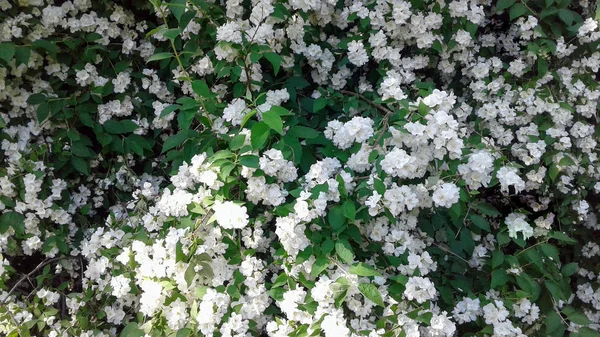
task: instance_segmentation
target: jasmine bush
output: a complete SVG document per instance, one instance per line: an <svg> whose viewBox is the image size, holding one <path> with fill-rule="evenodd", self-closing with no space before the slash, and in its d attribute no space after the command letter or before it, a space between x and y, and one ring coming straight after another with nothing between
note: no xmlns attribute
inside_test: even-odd
<svg viewBox="0 0 600 337"><path fill-rule="evenodd" d="M600 336L600 255L598 218L600 186L598 109L600 54L597 4L587 0L370 0L234 0L108 1L0 0L0 332L1 336L156 336L327 336Z"/></svg>

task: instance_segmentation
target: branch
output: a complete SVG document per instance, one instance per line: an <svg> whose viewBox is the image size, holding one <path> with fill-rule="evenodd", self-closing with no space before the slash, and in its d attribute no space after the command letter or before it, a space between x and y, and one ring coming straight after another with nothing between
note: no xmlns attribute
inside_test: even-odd
<svg viewBox="0 0 600 337"><path fill-rule="evenodd" d="M358 97L371 105L385 113L387 114L385 115L390 115L394 112L384 107L365 97L364 95L350 91L344 90L340 90L341 93Z"/></svg>
<svg viewBox="0 0 600 337"><path fill-rule="evenodd" d="M48 259L42 262L31 271L27 274L23 275L13 286L8 293L5 299L4 303L8 303L7 302L10 296L17 288L22 282L28 279L36 272L40 269L49 264L66 258L72 258L70 257L58 257L60 258L56 258Z"/></svg>

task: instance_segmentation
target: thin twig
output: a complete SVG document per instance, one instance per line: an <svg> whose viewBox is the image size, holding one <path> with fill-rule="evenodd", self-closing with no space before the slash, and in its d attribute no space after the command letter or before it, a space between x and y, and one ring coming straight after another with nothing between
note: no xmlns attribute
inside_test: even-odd
<svg viewBox="0 0 600 337"><path fill-rule="evenodd" d="M446 252L457 257L469 265L469 261L466 260L459 255L453 252L438 244L434 242L432 244L445 252Z"/></svg>
<svg viewBox="0 0 600 337"><path fill-rule="evenodd" d="M367 98L363 95L358 93L346 90L340 90L341 93L358 97L376 108L387 114L388 115L390 115L394 112L389 109L384 107Z"/></svg>
<svg viewBox="0 0 600 337"><path fill-rule="evenodd" d="M66 258L71 258L69 257L58 257L60 258L56 258L48 259L42 262L31 271L27 274L23 275L13 286L8 293L5 299L4 303L8 303L7 302L10 296L17 288L22 282L28 279L36 272L43 267L49 264Z"/></svg>

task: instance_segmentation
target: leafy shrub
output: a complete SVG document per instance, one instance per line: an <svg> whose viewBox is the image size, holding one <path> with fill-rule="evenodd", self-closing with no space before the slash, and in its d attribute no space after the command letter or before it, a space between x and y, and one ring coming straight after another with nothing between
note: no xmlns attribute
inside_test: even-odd
<svg viewBox="0 0 600 337"><path fill-rule="evenodd" d="M399 0L355 1L264 0L215 2L199 0L97 1L0 0L0 142L0 334L10 336L455 336L600 336L599 225L598 113L600 52L597 5L586 1L554 0L449 1Z"/></svg>

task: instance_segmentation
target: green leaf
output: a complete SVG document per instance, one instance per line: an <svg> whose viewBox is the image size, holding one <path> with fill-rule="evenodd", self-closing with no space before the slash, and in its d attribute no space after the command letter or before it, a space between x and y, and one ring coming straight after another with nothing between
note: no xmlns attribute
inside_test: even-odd
<svg viewBox="0 0 600 337"><path fill-rule="evenodd" d="M151 56L146 62L150 62L155 61L166 59L174 57L174 56L172 53L168 52L160 52Z"/></svg>
<svg viewBox="0 0 600 337"><path fill-rule="evenodd" d="M343 261L349 264L353 262L354 258L354 255L350 245L347 241L340 241L335 243L335 249L337 254L342 260Z"/></svg>
<svg viewBox="0 0 600 337"><path fill-rule="evenodd" d="M179 330L178 329L176 336L177 337L188 337L192 335L192 330L189 328L183 328Z"/></svg>
<svg viewBox="0 0 600 337"><path fill-rule="evenodd" d="M571 26L573 23L575 19L575 14L573 11L566 9L560 9L558 12L558 16L567 26Z"/></svg>
<svg viewBox="0 0 600 337"><path fill-rule="evenodd" d="M493 252L492 259L492 268L495 269L501 265L504 261L505 257L503 252L499 250L497 250Z"/></svg>
<svg viewBox="0 0 600 337"><path fill-rule="evenodd" d="M508 281L508 277L506 271L503 269L497 269L492 272L492 276L491 281L490 288L494 289L503 286Z"/></svg>
<svg viewBox="0 0 600 337"><path fill-rule="evenodd" d="M342 206L343 210L343 215L347 218L353 222L355 221L356 213L356 208L354 202L350 200L346 200L343 204Z"/></svg>
<svg viewBox="0 0 600 337"><path fill-rule="evenodd" d="M162 35L170 40L174 40L176 37L180 35L180 33L179 29L175 28L170 28L172 29L169 29L162 31Z"/></svg>
<svg viewBox="0 0 600 337"><path fill-rule="evenodd" d="M238 150L243 147L244 144L246 139L246 135L244 134L238 134L230 140L229 145L230 149L233 150Z"/></svg>
<svg viewBox="0 0 600 337"><path fill-rule="evenodd" d="M279 71L281 62L281 58L279 54L273 52L269 52L264 54L264 57L272 64L274 72L274 75L277 75L278 71Z"/></svg>
<svg viewBox="0 0 600 337"><path fill-rule="evenodd" d="M245 156L241 156L239 161L240 165L241 165L252 168L259 168L259 157L254 155L243 155Z"/></svg>
<svg viewBox="0 0 600 337"><path fill-rule="evenodd" d="M540 248L543 253L548 257L552 259L556 263L560 262L558 249L554 246L550 244L546 243L540 245Z"/></svg>
<svg viewBox="0 0 600 337"><path fill-rule="evenodd" d="M491 232L490 224L486 219L479 215L475 214L471 214L470 217L473 224L482 229L489 232L490 230Z"/></svg>
<svg viewBox="0 0 600 337"><path fill-rule="evenodd" d="M28 97L27 102L29 104L35 105L40 104L47 101L47 97L44 94L40 93L35 93L37 94L33 94Z"/></svg>
<svg viewBox="0 0 600 337"><path fill-rule="evenodd" d="M343 210L341 206L336 206L331 208L327 216L328 222L332 229L336 232L340 229L345 225L345 219Z"/></svg>
<svg viewBox="0 0 600 337"><path fill-rule="evenodd" d="M528 11L526 7L521 3L516 3L511 7L509 12L510 18L511 22L512 21L519 17L523 15Z"/></svg>
<svg viewBox="0 0 600 337"><path fill-rule="evenodd" d="M569 336L573 337L600 337L600 332L597 331L588 327L582 327L578 329L577 333L574 333ZM598 20L600 15L597 15L597 19L595 20Z"/></svg>
<svg viewBox="0 0 600 337"><path fill-rule="evenodd" d="M496 208L489 204L485 203L478 203L474 205L475 209L479 210L482 214L487 215L493 217L500 216L501 214Z"/></svg>
<svg viewBox="0 0 600 337"><path fill-rule="evenodd" d="M39 105L36 111L36 117L38 121L39 124L42 124L49 116L50 112L49 107L49 103L45 102Z"/></svg>
<svg viewBox="0 0 600 337"><path fill-rule="evenodd" d="M145 335L144 331L138 328L138 324L134 322L131 322L122 330L119 336L122 337L141 337Z"/></svg>
<svg viewBox="0 0 600 337"><path fill-rule="evenodd" d="M192 82L192 89L198 96L206 98L214 96L213 95L208 86L204 80L196 80Z"/></svg>
<svg viewBox="0 0 600 337"><path fill-rule="evenodd" d="M565 328L566 328L562 322L562 318L554 311L550 311L547 315L546 322L546 328L545 335L553 337L560 337L564 336Z"/></svg>
<svg viewBox="0 0 600 337"><path fill-rule="evenodd" d="M544 281L544 283L546 287L555 300L567 300L564 295L559 286L553 281L548 279Z"/></svg>
<svg viewBox="0 0 600 337"><path fill-rule="evenodd" d="M496 4L496 11L501 11L510 7L517 1L515 0L499 0Z"/></svg>
<svg viewBox="0 0 600 337"><path fill-rule="evenodd" d="M72 156L71 159L71 163L74 168L79 172L85 175L89 175L90 173L89 161L82 158L76 156Z"/></svg>
<svg viewBox="0 0 600 337"><path fill-rule="evenodd" d="M565 306L561 311L562 313L566 315L569 320L574 323L580 325L589 325L592 323L586 315L578 311L572 307L570 306Z"/></svg>
<svg viewBox="0 0 600 337"><path fill-rule="evenodd" d="M572 245L577 243L577 240L574 239L570 237L564 233L562 232L554 231L549 234L550 237L566 243Z"/></svg>
<svg viewBox="0 0 600 337"><path fill-rule="evenodd" d="M560 171L557 166L553 164L554 165L551 165L548 171L549 176L552 181L554 181L557 177L560 172Z"/></svg>
<svg viewBox="0 0 600 337"><path fill-rule="evenodd" d="M363 295L374 303L380 306L385 306L381 294L376 286L370 283L360 283L358 286L359 290Z"/></svg>
<svg viewBox="0 0 600 337"><path fill-rule="evenodd" d="M561 270L562 275L566 277L569 277L575 274L579 268L578 263L574 262L570 263L569 263L563 266Z"/></svg>
<svg viewBox="0 0 600 337"><path fill-rule="evenodd" d="M181 131L176 134L171 136L164 142L163 147L161 153L163 153L180 145L187 139L188 139L188 133L185 131Z"/></svg>
<svg viewBox="0 0 600 337"><path fill-rule="evenodd" d="M559 165L564 166L569 166L576 165L575 161L570 157L566 155L559 161Z"/></svg>
<svg viewBox="0 0 600 337"><path fill-rule="evenodd" d="M281 135L283 135L283 123L281 118L275 111L269 110L271 111L264 112L262 115L263 122L267 124L270 128L274 130Z"/></svg>
<svg viewBox="0 0 600 337"><path fill-rule="evenodd" d="M262 122L258 122L253 125L251 129L251 144L254 149L259 149L263 147L267 141L269 137L269 132L271 129L266 123Z"/></svg>
<svg viewBox="0 0 600 337"><path fill-rule="evenodd" d="M131 120L127 120L117 121L112 119L107 121L103 125L105 130L110 133L115 134L120 134L127 133L135 131L139 127L136 123Z"/></svg>
<svg viewBox="0 0 600 337"><path fill-rule="evenodd" d="M186 6L187 0L171 0L170 3L166 4L173 15L174 15L178 22L179 22L186 9Z"/></svg>
<svg viewBox="0 0 600 337"><path fill-rule="evenodd" d="M5 234L9 227L12 227L17 234L22 235L25 233L24 222L24 215L19 213L12 211L4 213L0 217L0 234Z"/></svg>
<svg viewBox="0 0 600 337"><path fill-rule="evenodd" d="M323 272L329 265L330 261L329 259L325 257L320 257L322 258L317 258L313 264L310 275L311 275L311 278L315 278Z"/></svg>
<svg viewBox="0 0 600 337"><path fill-rule="evenodd" d="M0 59L4 60L7 63L12 59L15 54L15 46L13 43L7 42L5 43L1 43L0 46Z"/></svg>
<svg viewBox="0 0 600 337"><path fill-rule="evenodd" d="M320 135L320 133L314 129L303 126L292 126L288 131L286 134L294 137L297 138L311 139L316 138Z"/></svg>
<svg viewBox="0 0 600 337"><path fill-rule="evenodd" d="M15 53L14 57L16 61L16 65L19 66L20 64L24 64L27 65L30 59L31 53L31 48L18 46L15 50ZM2 48L1 46L0 49Z"/></svg>
<svg viewBox="0 0 600 337"><path fill-rule="evenodd" d="M312 112L316 113L326 107L327 103L327 99L326 99L323 97L319 97L318 99L314 100L312 108Z"/></svg>
<svg viewBox="0 0 600 337"><path fill-rule="evenodd" d="M52 58L56 58L56 54L57 54L59 50L58 46L54 43L46 40L37 40L32 43L32 47L35 49L42 49L46 51Z"/></svg>
<svg viewBox="0 0 600 337"><path fill-rule="evenodd" d="M353 274L355 274L359 276L381 276L381 274L376 270L370 266L364 263L358 263L354 265L353 265L349 268L349 272Z"/></svg>
<svg viewBox="0 0 600 337"><path fill-rule="evenodd" d="M173 104L164 108L159 117L160 118L164 117L177 110L180 108L181 108L181 106L177 104Z"/></svg>

